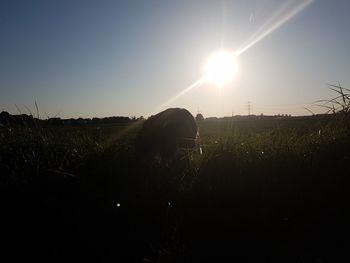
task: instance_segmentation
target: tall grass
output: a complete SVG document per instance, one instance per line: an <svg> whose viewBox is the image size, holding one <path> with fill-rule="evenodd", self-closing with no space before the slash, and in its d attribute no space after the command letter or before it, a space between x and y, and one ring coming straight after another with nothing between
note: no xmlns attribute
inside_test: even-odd
<svg viewBox="0 0 350 263"><path fill-rule="evenodd" d="M328 99L318 100L317 103L322 103L318 105L327 109L327 113L340 113L344 115L347 118L350 112L350 90L343 87L339 84L338 85L328 84L329 88L333 91L335 92L336 96L331 99Z"/></svg>
<svg viewBox="0 0 350 263"><path fill-rule="evenodd" d="M197 151L190 152L182 158L166 165L154 162L146 162L135 150L135 144L140 126L132 124L118 126L84 127L53 127L36 125L29 127L0 127L0 165L2 185L25 183L32 193L14 192L10 195L18 201L10 201L11 218L19 218L20 225L26 223L20 209L36 216L29 223L37 227L28 236L45 233L46 229L57 229L54 236L45 236L45 240L51 240L62 252L88 258L120 260L138 262L189 262L222 261L219 256L229 256L239 262L252 259L270 262L298 262L302 256L308 262L326 261L334 258L335 245L344 242L335 235L346 225L341 221L345 216L345 206L348 199L350 147L349 132L335 113L329 119L284 119L235 121L231 120L203 120L199 124L202 155ZM39 183L53 174L57 178L75 178L76 185L57 185L57 180L44 184ZM52 214L49 221L39 220L48 214ZM39 244L45 247L46 241Z"/></svg>
<svg viewBox="0 0 350 263"><path fill-rule="evenodd" d="M2 172L2 179L7 180L30 180L34 177L39 176L48 172L60 174L63 176L73 176L77 168L82 165L91 156L99 154L103 149L98 141L94 140L93 135L81 130L53 128L37 125L29 127L4 127L0 133L0 164Z"/></svg>

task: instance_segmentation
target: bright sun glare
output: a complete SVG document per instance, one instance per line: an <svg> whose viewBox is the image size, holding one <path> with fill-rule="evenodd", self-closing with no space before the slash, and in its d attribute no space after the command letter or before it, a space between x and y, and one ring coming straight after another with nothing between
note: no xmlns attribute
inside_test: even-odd
<svg viewBox="0 0 350 263"><path fill-rule="evenodd" d="M207 81L211 82L216 85L221 86L227 83L232 81L236 73L237 69L236 55L232 52L222 51L218 51L210 56L207 61L204 68L204 77Z"/></svg>

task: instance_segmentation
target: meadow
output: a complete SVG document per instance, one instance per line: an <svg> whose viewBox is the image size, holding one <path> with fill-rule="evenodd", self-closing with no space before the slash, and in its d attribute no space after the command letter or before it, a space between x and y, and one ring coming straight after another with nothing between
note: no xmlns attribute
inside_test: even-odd
<svg viewBox="0 0 350 263"><path fill-rule="evenodd" d="M331 114L324 117L265 118L261 117L207 119L198 122L201 151L198 146L181 158L165 164L146 160L135 150L135 144L143 119L126 124L71 126L2 126L0 132L0 153L2 225L3 252L14 258L58 259L133 262L223 262L229 260L233 262L330 262L347 261L347 234L348 222L350 139L348 119L338 114Z"/></svg>

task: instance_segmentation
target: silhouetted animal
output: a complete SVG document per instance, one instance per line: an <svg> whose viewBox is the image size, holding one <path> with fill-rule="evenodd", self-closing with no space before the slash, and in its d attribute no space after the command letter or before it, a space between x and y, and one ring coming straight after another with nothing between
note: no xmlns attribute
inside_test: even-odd
<svg viewBox="0 0 350 263"><path fill-rule="evenodd" d="M149 156L158 158L160 160L170 159L180 152L180 149L187 148L192 148L196 145L196 141L198 134L198 130L196 122L190 112L185 109L177 108L170 108L150 117L145 122L138 138L138 148L140 153Z"/></svg>

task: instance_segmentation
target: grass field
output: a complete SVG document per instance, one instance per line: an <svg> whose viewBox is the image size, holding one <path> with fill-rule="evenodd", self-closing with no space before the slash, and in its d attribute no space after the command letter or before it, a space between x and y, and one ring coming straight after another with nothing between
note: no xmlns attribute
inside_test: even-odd
<svg viewBox="0 0 350 263"><path fill-rule="evenodd" d="M33 257L48 259L64 259L134 262L225 262L229 259L233 262L345 262L349 259L347 234L350 173L350 135L347 122L335 116L328 118L299 118L265 119L254 118L239 120L223 119L205 120L198 123L202 156L197 147L182 158L166 164L145 161L135 150L135 143L142 121L118 125L66 127L35 126L29 127L0 127L0 157L3 240L7 244L4 251L13 257Z"/></svg>

